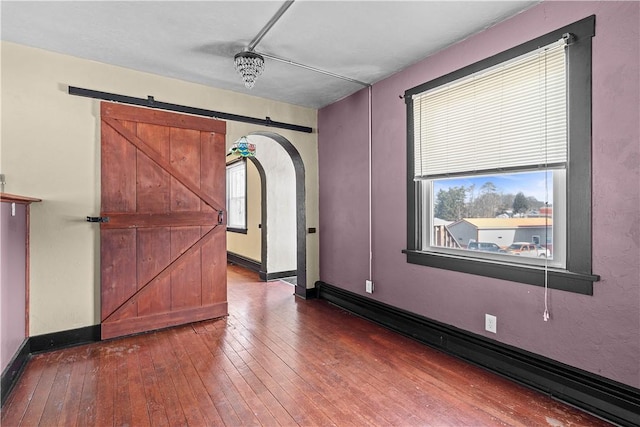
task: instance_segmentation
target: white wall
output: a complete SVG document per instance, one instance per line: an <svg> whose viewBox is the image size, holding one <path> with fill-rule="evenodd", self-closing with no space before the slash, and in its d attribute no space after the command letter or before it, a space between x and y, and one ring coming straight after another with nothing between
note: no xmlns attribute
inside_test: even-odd
<svg viewBox="0 0 640 427"><path fill-rule="evenodd" d="M267 221L267 274L296 270L297 266L296 261L297 248L296 231L296 192L294 167L291 158L280 144L268 137L256 135L252 135L247 138L256 145L256 158L264 168L266 179Z"/></svg>
<svg viewBox="0 0 640 427"><path fill-rule="evenodd" d="M31 253L30 336L99 324L99 228L85 221L86 215L98 215L100 208L99 103L92 99L67 95L68 85L144 98L150 95L161 101L262 118L269 116L274 120L317 128L317 111L228 91L214 89L200 85L80 59L2 41L1 48L1 172L7 175L6 191L40 198L44 200L31 208ZM308 227L318 226L317 135L283 130L277 131L295 145L302 157L306 171L306 202ZM318 280L318 233L307 238L307 261L308 287ZM257 131L270 131L274 129L241 123L227 122L227 144L242 136ZM238 91L246 91L239 81Z"/></svg>

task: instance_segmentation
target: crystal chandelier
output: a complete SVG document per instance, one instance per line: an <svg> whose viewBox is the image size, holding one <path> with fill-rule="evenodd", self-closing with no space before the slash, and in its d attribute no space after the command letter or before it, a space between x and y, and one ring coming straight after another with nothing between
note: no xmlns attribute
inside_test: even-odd
<svg viewBox="0 0 640 427"><path fill-rule="evenodd" d="M246 50L235 55L234 60L236 70L241 76L244 82L246 88L250 89L254 86L256 78L264 71L264 58L260 55L252 51Z"/></svg>

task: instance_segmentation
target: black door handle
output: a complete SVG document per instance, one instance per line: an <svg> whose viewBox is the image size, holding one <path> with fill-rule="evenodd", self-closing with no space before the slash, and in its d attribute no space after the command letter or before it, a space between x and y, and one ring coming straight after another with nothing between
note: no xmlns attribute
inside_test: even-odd
<svg viewBox="0 0 640 427"><path fill-rule="evenodd" d="M100 223L104 223L109 222L110 218L108 217L95 217L87 216L86 219L87 222Z"/></svg>

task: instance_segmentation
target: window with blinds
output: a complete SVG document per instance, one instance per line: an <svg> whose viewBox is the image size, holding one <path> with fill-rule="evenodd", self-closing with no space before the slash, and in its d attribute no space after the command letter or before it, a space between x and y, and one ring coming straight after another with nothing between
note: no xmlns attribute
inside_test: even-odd
<svg viewBox="0 0 640 427"><path fill-rule="evenodd" d="M595 34L595 16L590 16L407 90L404 95L407 111L407 247L403 250L409 263L592 295L594 282L600 278L591 271L591 108L592 38Z"/></svg>
<svg viewBox="0 0 640 427"><path fill-rule="evenodd" d="M478 173L557 166L563 166L567 159L566 94L566 76L565 43L562 39L557 42L493 67L413 96L414 155L415 179L422 179Z"/></svg>
<svg viewBox="0 0 640 427"><path fill-rule="evenodd" d="M473 258L492 259L510 258L511 262L564 267L564 247L559 238L564 235L564 204L561 191L565 188L565 171L567 160L567 115L565 39L560 40L474 73L413 95L414 179L419 182L423 214L421 250L460 253ZM518 248L535 249L523 251Z"/></svg>
<svg viewBox="0 0 640 427"><path fill-rule="evenodd" d="M407 90L404 97L407 108L407 246L404 251L410 263L592 295L594 282L599 279L591 270L591 65L592 38L595 34L595 16L590 16L452 72Z"/></svg>

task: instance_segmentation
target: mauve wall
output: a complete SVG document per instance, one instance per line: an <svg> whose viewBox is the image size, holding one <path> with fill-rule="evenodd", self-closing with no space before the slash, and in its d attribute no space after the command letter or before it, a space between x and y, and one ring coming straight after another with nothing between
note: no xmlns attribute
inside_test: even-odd
<svg viewBox="0 0 640 427"><path fill-rule="evenodd" d="M0 207L0 264L1 268L0 281L0 373L4 371L25 340L26 306L25 294L26 290L25 276L26 270L26 239L27 235L26 204L15 203L15 216L11 215L11 202L1 202Z"/></svg>
<svg viewBox="0 0 640 427"><path fill-rule="evenodd" d="M640 132L639 42L640 2L546 2L451 47L373 86L373 279L376 286L373 298L447 324L512 345L635 387L640 387ZM543 322L544 288L409 264L402 252L406 244L406 124L405 103L399 97L405 90L593 14L597 17L593 45L593 271L603 279L594 285L594 296L587 296L554 290L549 291L551 321ZM320 277L323 281L363 295L368 274L367 148L368 144L367 91L363 91L321 110L319 116L320 240ZM497 315L498 335L484 332L484 313Z"/></svg>

